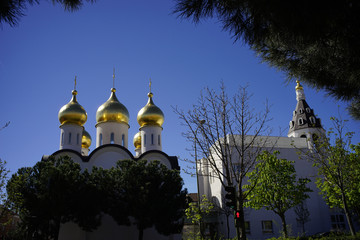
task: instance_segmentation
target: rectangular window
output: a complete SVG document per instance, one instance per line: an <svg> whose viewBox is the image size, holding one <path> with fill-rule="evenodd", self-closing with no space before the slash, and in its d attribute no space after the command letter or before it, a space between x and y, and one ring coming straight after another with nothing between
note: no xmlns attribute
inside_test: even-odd
<svg viewBox="0 0 360 240"><path fill-rule="evenodd" d="M251 234L250 227L250 222L249 221L245 221L245 228L246 234Z"/></svg>
<svg viewBox="0 0 360 240"><path fill-rule="evenodd" d="M262 221L262 232L265 233L273 233L273 225L271 220L265 220L267 221Z"/></svg>
<svg viewBox="0 0 360 240"><path fill-rule="evenodd" d="M345 229L345 222L344 215L340 214L334 214L336 215L331 215L331 219L332 229L335 230L340 231Z"/></svg>
<svg viewBox="0 0 360 240"><path fill-rule="evenodd" d="M161 143L161 139L159 134L158 136L158 144L160 147Z"/></svg>
<svg viewBox="0 0 360 240"><path fill-rule="evenodd" d="M77 145L79 145L79 132L77 135Z"/></svg>
<svg viewBox="0 0 360 240"><path fill-rule="evenodd" d="M151 144L154 145L154 136L155 135L151 134Z"/></svg>
<svg viewBox="0 0 360 240"><path fill-rule="evenodd" d="M111 133L110 138L110 143L113 144L114 144L114 133Z"/></svg>
<svg viewBox="0 0 360 240"><path fill-rule="evenodd" d="M64 132L62 132L61 137L61 145L64 145Z"/></svg>
<svg viewBox="0 0 360 240"><path fill-rule="evenodd" d="M144 134L144 145L146 145L146 134Z"/></svg>
<svg viewBox="0 0 360 240"><path fill-rule="evenodd" d="M100 132L99 143L100 147L101 146L103 141L102 140L102 134Z"/></svg>
<svg viewBox="0 0 360 240"><path fill-rule="evenodd" d="M122 146L125 146L125 136L126 135L122 134Z"/></svg>
<svg viewBox="0 0 360 240"><path fill-rule="evenodd" d="M69 138L68 141L69 139L68 143L71 144L71 133L69 133Z"/></svg>

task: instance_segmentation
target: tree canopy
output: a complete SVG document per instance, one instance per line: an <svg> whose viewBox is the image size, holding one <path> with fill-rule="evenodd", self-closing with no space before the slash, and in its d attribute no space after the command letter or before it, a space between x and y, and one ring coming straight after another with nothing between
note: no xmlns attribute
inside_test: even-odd
<svg viewBox="0 0 360 240"><path fill-rule="evenodd" d="M51 157L48 159L44 159L37 163L32 167L21 168L12 176L7 185L8 201L12 210L19 214L21 224L25 234L24 239L58 239L60 224L65 222L72 221L76 223L85 230L91 230L96 228L100 223L101 212L99 206L94 204L90 207L91 211L88 211L87 206L89 200L93 201L99 194L91 195L91 198L87 198L92 192L92 186L88 182L88 174L86 170L83 174L79 164L73 162L70 157L61 157L57 158Z"/></svg>
<svg viewBox="0 0 360 240"><path fill-rule="evenodd" d="M251 191L247 198L248 200L244 205L257 209L265 208L267 210L271 210L281 218L284 236L287 237L287 228L285 214L288 210L300 204L309 197L307 193L313 191L305 185L311 180L304 178L297 179L296 172L293 162L283 159L279 159L277 156L279 152L270 153L266 151L258 156L258 162L252 172L248 173L249 181L248 179L249 184L244 186L248 191Z"/></svg>
<svg viewBox="0 0 360 240"><path fill-rule="evenodd" d="M139 231L139 240L143 238L143 230L154 226L159 233L167 235L181 232L183 224L182 218L186 207L186 190L182 190L183 182L178 171L169 169L158 161L154 161L148 162L144 160L137 161L131 160L118 161L116 167L110 169L110 175L113 180L114 189L120 189L119 191L115 190L112 199L113 203L108 214L112 216L116 221L123 221L123 212L118 211L119 205L123 203L127 213L135 219L135 223Z"/></svg>
<svg viewBox="0 0 360 240"><path fill-rule="evenodd" d="M16 26L19 22L20 18L24 16L28 6L29 5L39 4L41 0L4 0L0 1L0 24L6 23L13 27L14 26ZM82 6L85 1L89 2L93 2L96 0L52 0L53 3L62 5L65 10L69 11L73 11L77 10Z"/></svg>
<svg viewBox="0 0 360 240"><path fill-rule="evenodd" d="M332 118L334 124L334 128L331 128L327 137L320 138L315 143L315 147L312 152L308 154L311 158L318 170L318 177L316 183L327 204L331 207L335 207L343 209L347 219L352 235L356 234L354 228L352 221L352 213L356 211L359 215L360 205L359 203L360 199L360 144L355 145L351 144L353 133L351 132L344 133L344 121L336 118Z"/></svg>
<svg viewBox="0 0 360 240"><path fill-rule="evenodd" d="M289 81L293 79L298 79L317 89L323 89L331 95L339 99L350 101L350 112L355 118L360 119L360 112L353 109L359 109L360 101L360 61L359 57L360 49L358 42L360 35L360 2L354 0L344 1L340 0L330 1L274 1L252 0L177 0L174 12L183 18L188 18L197 23L206 18L217 18L221 24L224 30L228 31L236 41L241 40L246 43L260 56L262 60L286 73Z"/></svg>

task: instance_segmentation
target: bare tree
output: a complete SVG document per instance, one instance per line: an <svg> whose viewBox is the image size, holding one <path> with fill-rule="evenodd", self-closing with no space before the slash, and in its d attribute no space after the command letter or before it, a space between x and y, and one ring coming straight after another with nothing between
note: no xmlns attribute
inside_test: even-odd
<svg viewBox="0 0 360 240"><path fill-rule="evenodd" d="M244 193L242 187L246 180L246 175L255 165L257 156L263 151L267 144L270 130L267 124L270 120L269 113L269 107L266 100L263 112L258 112L250 106L250 100L252 95L248 93L248 86L240 86L238 91L234 95L230 97L226 94L224 83L221 83L218 94L215 90L207 88L200 95L197 104L193 105L193 109L186 112L177 108L173 109L188 129L183 135L196 146L192 151L196 150L194 154L195 160L202 159L202 164L205 163L211 172L205 175L210 175L218 179L221 183L223 187L228 186L234 186L237 192L236 196L237 208L236 210L240 212L241 218L236 224L237 234L238 239L246 239L244 212L244 200L248 197ZM200 169L197 172L199 176L204 175Z"/></svg>

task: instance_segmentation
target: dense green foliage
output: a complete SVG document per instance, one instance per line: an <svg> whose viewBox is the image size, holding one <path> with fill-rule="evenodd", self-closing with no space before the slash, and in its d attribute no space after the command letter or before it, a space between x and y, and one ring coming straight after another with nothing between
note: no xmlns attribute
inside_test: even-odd
<svg viewBox="0 0 360 240"><path fill-rule="evenodd" d="M358 41L360 34L360 2L355 0L313 1L279 1L245 0L178 0L174 11L184 18L190 18L197 22L207 18L217 18L225 30L230 32L235 40L241 39L251 47L264 61L286 73L289 80L296 78L318 89L323 89L332 95L338 98L352 101L351 107L359 106L360 92L359 70L360 62L359 54L360 48ZM351 111L358 120L360 117L359 111Z"/></svg>
<svg viewBox="0 0 360 240"><path fill-rule="evenodd" d="M277 151L271 154L265 150L261 155L258 156L258 162L252 172L248 173L249 181L248 179L249 185L245 185L244 188L252 191L248 196L248 200L244 205L256 209L266 208L266 210L270 210L277 214L281 218L284 235L287 237L287 231L285 213L290 209L301 203L309 197L307 193L312 191L306 186L310 179L302 178L297 179L293 162L284 159L280 159L276 156L280 153Z"/></svg>
<svg viewBox="0 0 360 240"><path fill-rule="evenodd" d="M0 160L0 205L3 202L6 196L4 189L6 185L7 179L7 175L9 172L10 171L6 169L6 162L1 159Z"/></svg>
<svg viewBox="0 0 360 240"><path fill-rule="evenodd" d="M318 170L318 178L316 183L327 204L332 207L342 208L344 210L352 235L355 234L351 216L351 212L355 212L359 213L360 206L359 202L360 198L360 144L352 146L351 141L353 133L349 132L344 134L344 121L334 118L332 118L335 127L329 131L327 137L320 138L315 143L315 147L312 153L309 154Z"/></svg>
<svg viewBox="0 0 360 240"><path fill-rule="evenodd" d="M57 239L61 223L72 221L79 224L79 226L86 230L91 230L96 228L100 223L100 213L99 208L95 207L92 211L88 211L86 206L88 199L90 184L86 184L88 172L81 173L81 169L79 164L75 163L68 157L62 157L56 158L51 157L36 163L34 167L21 168L12 176L7 185L8 201L11 209L18 213L21 220L21 225L24 230L26 239Z"/></svg>
<svg viewBox="0 0 360 240"><path fill-rule="evenodd" d="M123 217L123 212L119 211L119 205L123 204L122 208L131 216L135 219L135 223L139 231L139 240L142 239L144 229L154 226L159 233L166 235L174 233L181 233L183 222L182 218L186 207L186 190L182 190L183 182L177 170L170 170L164 165L157 161L148 162L144 160L140 161L125 160L118 162L116 167L109 170L109 172L116 190L112 196L112 205L108 212L117 222L122 221Z"/></svg>
<svg viewBox="0 0 360 240"><path fill-rule="evenodd" d="M21 220L17 235L19 239L58 239L60 223L73 222L79 225L83 230L88 231L96 229L101 224L101 217L104 212L113 217L119 225L127 225L131 223L129 217L133 217L139 230L139 239L142 239L143 229L154 226L160 234L167 235L180 232L183 224L182 218L184 214L186 202L186 190L182 190L183 182L178 171L169 169L157 161L150 162L129 160L119 161L116 166L108 170L94 167L91 172L81 170L80 165L73 162L68 156L55 158L51 157L36 163L34 167L21 168L12 176L7 185L8 200L9 206L13 211L17 212Z"/></svg>
<svg viewBox="0 0 360 240"><path fill-rule="evenodd" d="M214 204L207 199L206 195L203 195L199 202L190 202L188 208L185 210L185 214L188 220L189 219L193 224L197 224L199 226L200 234L199 234L203 239L205 235L204 232L204 226L205 228L204 222L205 218L210 215L211 212L214 208Z"/></svg>
<svg viewBox="0 0 360 240"><path fill-rule="evenodd" d="M26 11L28 5L39 4L40 0L3 0L1 1L0 2L0 24L5 23L9 24L11 26L16 26L18 23L20 18L25 15L25 11ZM55 4L61 4L64 8L65 10L72 11L78 10L83 4L85 1L89 2L93 2L96 0L53 0L51 1Z"/></svg>

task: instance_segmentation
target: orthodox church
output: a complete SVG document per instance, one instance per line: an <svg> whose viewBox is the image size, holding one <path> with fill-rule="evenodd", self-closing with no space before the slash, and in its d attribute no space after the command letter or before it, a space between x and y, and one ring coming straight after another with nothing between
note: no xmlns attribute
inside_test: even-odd
<svg viewBox="0 0 360 240"><path fill-rule="evenodd" d="M73 91L71 100L60 109L58 116L60 123L60 149L51 155L56 156L70 156L75 162L79 163L82 169L92 169L93 166L101 167L107 170L115 165L118 160L132 159L134 160L145 159L148 161L158 160L170 169L180 169L177 157L168 155L162 151L162 126L164 122L164 115L160 108L154 104L150 81L150 91L148 94L148 100L145 106L138 112L137 119L139 126L139 132L134 136L133 141L135 151L134 155L128 150L129 110L118 100L115 88L111 88L109 99L99 106L96 113L96 148L90 152L89 148L92 142L92 139L88 132L84 129L84 125L87 120L87 114L85 110L77 101L76 80L75 78L75 86ZM86 232L80 229L76 224L68 223L61 226L59 239L73 240L132 239L137 239L138 232L135 226L118 226L110 216L105 215L99 228L92 232ZM157 233L155 229L146 229L144 232L144 239L180 239L180 235L176 235L164 236Z"/></svg>
<svg viewBox="0 0 360 240"><path fill-rule="evenodd" d="M291 232L292 236L310 235L322 232L328 232L332 230L340 230L346 228L345 218L342 213L328 207L320 194L315 184L316 169L311 164L302 153L309 152L314 145L314 140L319 137L325 134L320 120L306 101L304 90L298 80L295 89L297 103L290 122L287 137L275 136L260 136L258 142L262 144L261 146L254 145L253 148L258 148L271 152L276 150L280 152L277 157L293 161L298 178L308 178L312 181L307 185L314 191L309 193L310 198L303 203L302 213L308 213L305 223L300 221L299 214L291 208L286 214L286 220ZM244 211L245 217L246 233L248 239L264 239L281 236L282 227L280 217L269 210L262 209L258 210L247 208ZM199 195L205 195L215 203L220 209L225 208L226 201L225 197L226 192L216 174L206 159L202 159L198 165L199 187ZM210 219L210 225L215 228L219 236L231 237L235 237L234 216L227 216L224 211L219 211L216 216ZM231 149L241 145L235 136L234 141L229 144ZM225 170L221 160L214 157L215 162L219 162L218 169ZM233 154L238 154L234 148ZM253 136L245 136L250 138ZM235 155L233 159L237 159ZM227 223L230 223L228 228Z"/></svg>

